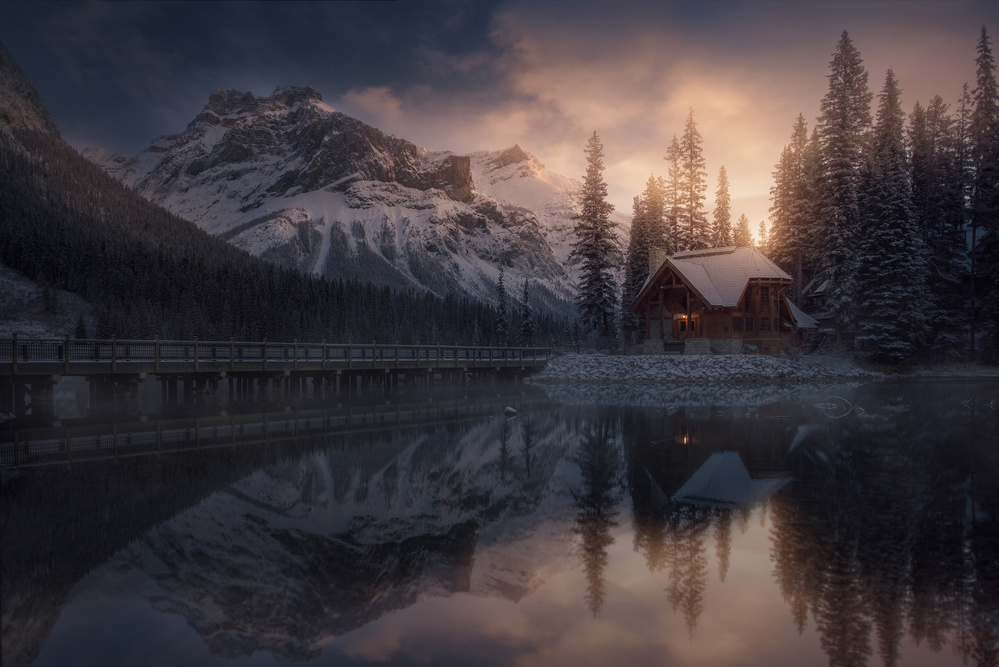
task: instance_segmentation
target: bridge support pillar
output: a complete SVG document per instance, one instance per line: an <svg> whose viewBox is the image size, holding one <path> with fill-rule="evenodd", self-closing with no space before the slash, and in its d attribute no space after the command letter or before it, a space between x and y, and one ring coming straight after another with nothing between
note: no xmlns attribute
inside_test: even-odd
<svg viewBox="0 0 999 667"><path fill-rule="evenodd" d="M14 383L13 378L9 379L0 380L0 414L14 414Z"/></svg>

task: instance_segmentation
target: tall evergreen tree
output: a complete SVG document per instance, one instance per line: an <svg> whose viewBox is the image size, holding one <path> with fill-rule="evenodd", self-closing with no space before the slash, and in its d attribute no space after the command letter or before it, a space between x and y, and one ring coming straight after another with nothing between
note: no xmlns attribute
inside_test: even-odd
<svg viewBox="0 0 999 667"><path fill-rule="evenodd" d="M752 239L749 220L745 214L741 214L734 229L733 240L734 245L741 247L747 247L752 245Z"/></svg>
<svg viewBox="0 0 999 667"><path fill-rule="evenodd" d="M854 296L853 275L855 268L853 249L859 220L858 196L864 147L871 124L870 106L872 95L868 88L868 75L858 51L844 30L830 65L829 88L821 103L821 113L818 123L823 171L819 195L818 222L812 244L819 263L818 270L822 278L828 281L826 290L827 308L832 314L837 333L842 333L852 327Z"/></svg>
<svg viewBox="0 0 999 667"><path fill-rule="evenodd" d="M755 246L765 255L769 255L769 248L768 235L765 221L761 221L758 228Z"/></svg>
<svg viewBox="0 0 999 667"><path fill-rule="evenodd" d="M933 286L923 310L932 327L931 339L935 348L956 351L961 347L967 318L963 303L965 286L968 275L964 229L967 212L965 201L965 170L962 164L963 147L958 124L948 113L948 106L940 96L935 96L925 109L917 102L909 119L908 140L911 156L911 177L914 215L926 249L927 283Z"/></svg>
<svg viewBox="0 0 999 667"><path fill-rule="evenodd" d="M649 226L645 203L642 196L635 196L633 200L633 213L628 245L626 252L624 284L622 286L621 311L621 329L627 340L637 343L637 333L642 329L639 315L628 312L629 307L641 288L647 275Z"/></svg>
<svg viewBox="0 0 999 667"><path fill-rule="evenodd" d="M680 167L679 190L680 222L678 249L683 250L699 249L707 247L709 243L709 233L706 215L703 208L707 186L706 162L703 157L702 144L703 140L697 128L692 107L686 120L684 130L679 143L679 157Z"/></svg>
<svg viewBox="0 0 999 667"><path fill-rule="evenodd" d="M633 216L626 256L624 283L622 287L621 312L621 329L631 339L637 341L636 333L644 331L643 320L641 316L628 312L629 307L637 296L648 275L649 265L649 252L651 248L668 248L666 220L664 213L664 183L662 179L650 175L646 188L642 195L634 198L633 207Z"/></svg>
<svg viewBox="0 0 999 667"><path fill-rule="evenodd" d="M986 29L984 25L977 45L976 72L976 87L973 93L974 106L971 126L973 145L972 157L974 170L971 216L973 245L971 269L974 289L979 293L973 295L979 307L979 313L972 312L973 324L979 316L987 341L987 357L991 360L999 359L999 87L996 80L995 63Z"/></svg>
<svg viewBox="0 0 999 667"><path fill-rule="evenodd" d="M572 244L569 261L581 267L578 289L577 302L584 325L589 328L606 344L614 337L617 293L614 277L614 269L621 264L621 251L613 231L614 225L609 216L614 207L606 201L607 186L603 179L603 146L595 131L584 150L587 156L587 168L580 196L581 213L577 216L574 230L576 241Z"/></svg>
<svg viewBox="0 0 999 667"><path fill-rule="evenodd" d="M504 271L501 265L497 283L497 318L495 324L495 330L497 338L497 344L504 345L508 344L509 314L507 293L504 283Z"/></svg>
<svg viewBox="0 0 999 667"><path fill-rule="evenodd" d="M711 246L716 247L722 247L731 245L731 198L729 192L729 183L725 167L721 166L719 170L718 185L715 195L715 207L713 211L713 216L711 232Z"/></svg>
<svg viewBox="0 0 999 667"><path fill-rule="evenodd" d="M536 324L530 304L529 280L525 278L523 286L521 304L521 319L520 344L523 346L532 346L536 330Z"/></svg>
<svg viewBox="0 0 999 667"><path fill-rule="evenodd" d="M686 246L681 247L682 189L682 175L681 146L675 134L664 158L667 163L667 174L664 180L664 215L666 230L666 242L665 249L670 256Z"/></svg>
<svg viewBox="0 0 999 667"><path fill-rule="evenodd" d="M900 101L900 91L894 73L889 69L879 100L879 106L869 155L864 168L859 201L861 216L858 238L856 287L862 315L858 321L858 339L876 360L897 364L910 360L925 340L926 327L923 309L926 299L926 257L922 235L917 227L913 208L907 155L904 140L904 116Z"/></svg>
<svg viewBox="0 0 999 667"><path fill-rule="evenodd" d="M792 129L791 141L784 149L774 172L774 185L771 189L770 228L768 247L769 257L794 277L793 293L795 301L799 301L805 278L805 262L808 235L813 217L813 189L809 177L808 162L810 158L807 125L803 114L799 114Z"/></svg>

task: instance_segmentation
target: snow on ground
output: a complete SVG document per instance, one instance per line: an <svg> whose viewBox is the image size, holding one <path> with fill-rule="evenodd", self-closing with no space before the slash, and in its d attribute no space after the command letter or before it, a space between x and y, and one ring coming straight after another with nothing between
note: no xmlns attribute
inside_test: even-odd
<svg viewBox="0 0 999 667"><path fill-rule="evenodd" d="M532 382L545 383L577 382L670 383L693 382L752 382L869 379L880 378L882 374L861 368L849 357L842 355L805 355L794 357L773 357L765 355L636 355L624 356L596 354L566 354L552 359L543 371L532 377Z"/></svg>

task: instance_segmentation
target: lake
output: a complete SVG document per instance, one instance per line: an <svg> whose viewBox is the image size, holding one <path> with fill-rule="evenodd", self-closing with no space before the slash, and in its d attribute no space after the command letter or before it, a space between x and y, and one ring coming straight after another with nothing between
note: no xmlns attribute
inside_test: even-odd
<svg viewBox="0 0 999 667"><path fill-rule="evenodd" d="M17 470L9 464L2 474L3 665L609 665L996 665L999 652L999 380L963 380L899 380L852 384L627 386L501 385L264 403L212 397L173 406L149 397L110 409L63 395L55 423L0 424L0 443L27 442Z"/></svg>

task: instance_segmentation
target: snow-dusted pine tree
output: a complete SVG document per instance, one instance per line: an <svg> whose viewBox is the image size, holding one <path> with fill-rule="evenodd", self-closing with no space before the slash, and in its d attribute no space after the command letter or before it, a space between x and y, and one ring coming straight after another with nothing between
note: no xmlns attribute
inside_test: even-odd
<svg viewBox="0 0 999 667"><path fill-rule="evenodd" d="M769 243L767 230L765 221L761 221L758 227L755 246L763 253L767 256L769 253Z"/></svg>
<svg viewBox="0 0 999 667"><path fill-rule="evenodd" d="M666 224L664 214L664 184L662 179L650 176L643 194L634 198L633 207L633 217L626 256L624 284L622 288L621 311L621 326L624 333L637 342L636 332L644 331L643 317L628 312L629 307L637 296L648 275L649 261L649 249L655 247L666 248Z"/></svg>
<svg viewBox="0 0 999 667"><path fill-rule="evenodd" d="M927 252L928 285L932 285L927 302L923 307L925 316L931 327L930 336L933 346L953 353L965 347L967 315L964 303L968 272L964 226L967 213L965 201L966 179L961 157L964 153L958 123L948 114L948 106L940 96L935 96L925 109L917 102L909 118L908 143L911 154L910 164L914 214L917 228L921 232Z"/></svg>
<svg viewBox="0 0 999 667"><path fill-rule="evenodd" d="M709 229L704 209L705 193L707 189L707 179L706 162L703 156L702 145L703 140L697 128L692 107L686 120L684 131L679 142L680 162L680 184L679 201L681 213L680 219L679 250L700 249L709 246Z"/></svg>
<svg viewBox="0 0 999 667"><path fill-rule="evenodd" d="M679 141L675 134L664 158L667 163L667 174L664 180L664 215L666 230L666 250L669 256L686 247L680 248L681 239L682 197L681 198L682 187L681 178L682 174L681 149Z"/></svg>
<svg viewBox="0 0 999 667"><path fill-rule="evenodd" d="M711 238L711 246L716 247L722 247L731 245L731 198L729 192L729 183L725 167L721 166L719 170L717 189L715 195L715 206L712 217Z"/></svg>
<svg viewBox="0 0 999 667"><path fill-rule="evenodd" d="M501 265L499 273L497 285L497 320L495 325L495 329L498 345L508 345L509 315L507 294L504 283L504 271Z"/></svg>
<svg viewBox="0 0 999 667"><path fill-rule="evenodd" d="M871 125L870 107L872 95L868 87L868 75L858 51L844 30L830 64L829 89L821 102L818 128L821 144L823 170L817 215L818 221L812 249L819 262L818 273L829 283L826 292L826 305L838 334L851 329L855 302L853 285L855 236L859 222L858 194L864 148Z"/></svg>
<svg viewBox="0 0 999 667"><path fill-rule="evenodd" d="M799 115L792 129L791 141L784 149L774 172L774 185L771 189L770 228L768 244L769 257L794 277L794 300L800 303L800 295L804 282L807 235L812 219L813 202L811 185L807 172L808 148L809 144L807 126L803 113Z"/></svg>
<svg viewBox="0 0 999 667"><path fill-rule="evenodd" d="M976 87L973 93L974 106L972 118L974 181L971 211L972 227L978 239L972 253L972 280L977 291L980 321L986 338L985 356L992 361L999 359L999 87L996 79L995 62L986 30L984 26L977 46L976 71Z"/></svg>
<svg viewBox="0 0 999 667"><path fill-rule="evenodd" d="M747 247L752 245L752 238L749 220L745 214L741 214L734 229L733 240L734 245L741 247Z"/></svg>
<svg viewBox="0 0 999 667"><path fill-rule="evenodd" d="M574 231L576 241L572 244L569 261L581 267L577 292L577 303L584 326L604 344L609 344L614 337L617 294L613 271L622 262L621 251L614 233L614 223L608 218L614 206L607 202L607 186L603 179L603 146L595 131L584 150L587 156L587 168L580 194L581 213L577 216Z"/></svg>
<svg viewBox="0 0 999 667"><path fill-rule="evenodd" d="M534 319L533 312L529 300L530 295L529 290L529 280L525 278L523 286L521 304L521 319L520 344L523 346L532 346L536 330L536 323Z"/></svg>
<svg viewBox="0 0 999 667"><path fill-rule="evenodd" d="M923 237L917 226L913 208L908 162L904 137L904 116L900 101L900 91L894 73L889 69L879 100L879 106L869 154L864 167L859 203L861 215L858 235L856 287L859 304L857 341L875 360L895 364L907 362L925 342L927 331L924 309L926 302L926 257Z"/></svg>

